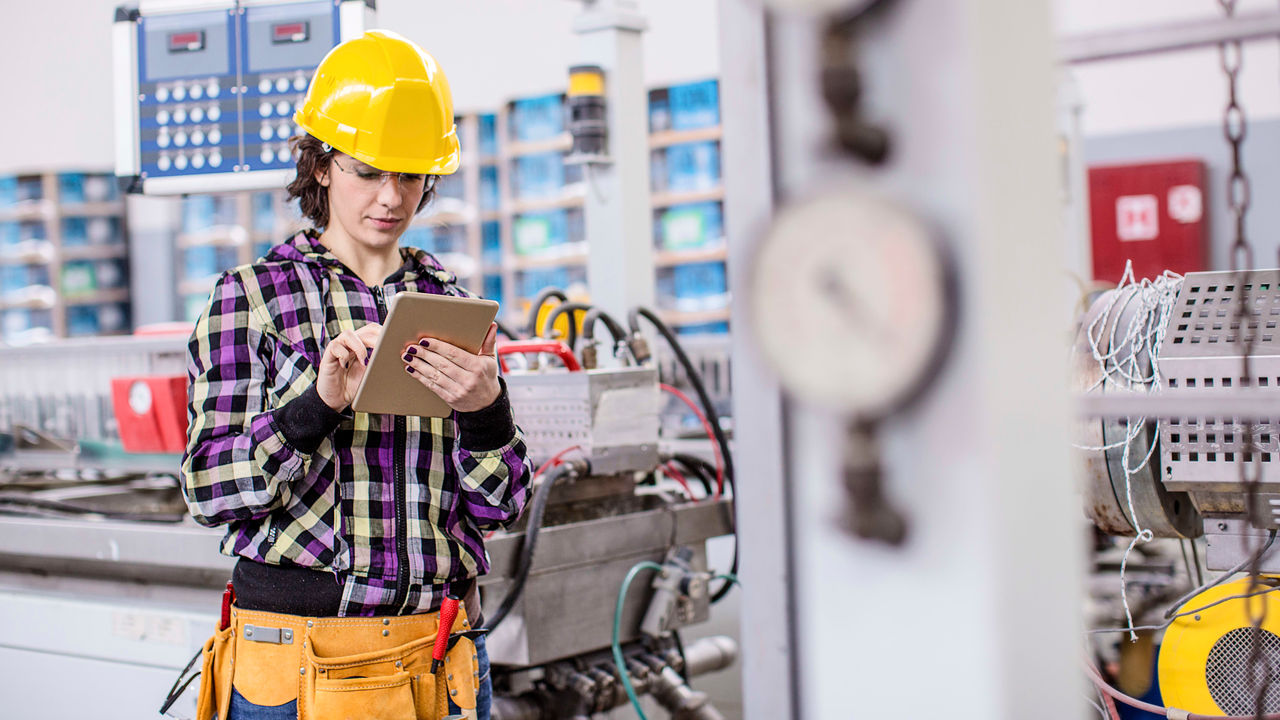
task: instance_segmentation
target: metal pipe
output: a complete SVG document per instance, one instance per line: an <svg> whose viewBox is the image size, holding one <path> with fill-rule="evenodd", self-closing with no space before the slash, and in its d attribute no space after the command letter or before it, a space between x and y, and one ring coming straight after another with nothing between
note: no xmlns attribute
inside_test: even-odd
<svg viewBox="0 0 1280 720"><path fill-rule="evenodd" d="M686 668L685 673L689 678L721 670L730 666L736 661L738 653L738 645L733 639L727 636L711 636L699 640L687 646L684 652Z"/></svg>
<svg viewBox="0 0 1280 720"><path fill-rule="evenodd" d="M1231 18L1201 19L1114 31L1067 36L1059 40L1059 60L1067 64L1077 64L1185 50L1217 45L1227 41L1265 39L1280 36L1280 13L1265 12L1239 15Z"/></svg>
<svg viewBox="0 0 1280 720"><path fill-rule="evenodd" d="M1256 389L1247 390L1194 391L1166 390L1154 393L1121 392L1079 395L1076 399L1077 415L1086 418L1118 419L1144 417L1150 419L1200 417L1234 417L1243 420L1271 419L1280 416L1280 389Z"/></svg>

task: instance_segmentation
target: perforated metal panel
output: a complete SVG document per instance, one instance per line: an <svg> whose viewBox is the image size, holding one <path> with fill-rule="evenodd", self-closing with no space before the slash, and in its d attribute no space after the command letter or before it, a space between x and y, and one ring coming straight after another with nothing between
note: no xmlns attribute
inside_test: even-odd
<svg viewBox="0 0 1280 720"><path fill-rule="evenodd" d="M1160 349L1160 370L1168 388L1186 393L1254 388L1275 391L1280 388L1280 269L1247 272L1244 282L1249 305L1242 326L1236 314L1241 295L1236 272L1190 273L1185 278ZM1181 417L1169 419L1161 425L1161 473L1167 489L1232 493L1241 491L1239 462L1259 463L1264 490L1275 492L1280 478L1280 392L1277 392L1276 417L1260 418L1253 423L1255 433L1252 444L1246 446L1246 424L1238 417ZM1242 334L1253 337L1249 377L1242 377L1242 357L1238 343Z"/></svg>
<svg viewBox="0 0 1280 720"><path fill-rule="evenodd" d="M1263 672L1269 676L1270 685L1263 699L1264 713L1280 712L1280 636L1260 629L1262 646L1261 661L1256 672L1251 672L1250 660L1254 647L1254 629L1246 627L1227 632L1214 645L1209 654L1205 670L1208 689L1215 703L1228 715L1237 716L1253 715Z"/></svg>

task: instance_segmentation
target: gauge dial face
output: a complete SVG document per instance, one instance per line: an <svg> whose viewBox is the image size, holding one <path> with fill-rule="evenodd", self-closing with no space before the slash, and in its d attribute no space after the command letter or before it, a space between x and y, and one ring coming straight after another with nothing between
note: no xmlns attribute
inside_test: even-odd
<svg viewBox="0 0 1280 720"><path fill-rule="evenodd" d="M897 207L852 189L828 194L783 209L765 237L752 272L751 305L754 329L766 356L788 391L803 401L870 420L887 415L914 399L931 377L952 332L954 307L951 272L938 242L920 221Z"/></svg>

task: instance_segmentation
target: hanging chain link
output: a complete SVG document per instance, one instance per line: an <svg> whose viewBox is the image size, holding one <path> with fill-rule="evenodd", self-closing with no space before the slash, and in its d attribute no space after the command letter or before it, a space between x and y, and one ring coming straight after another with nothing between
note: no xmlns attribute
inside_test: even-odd
<svg viewBox="0 0 1280 720"><path fill-rule="evenodd" d="M1251 356L1259 331L1260 311L1255 310L1250 296L1252 288L1249 272L1254 269L1254 255L1246 234L1246 218L1251 199L1250 180L1243 169L1242 147L1247 135L1247 120L1238 98L1239 77L1243 64L1242 41L1223 42L1219 47L1220 63L1227 80L1228 100L1223 117L1223 131L1231 152L1231 167L1227 182L1227 199L1234 230L1231 252L1231 268L1234 273L1237 298L1233 328L1236 332L1237 348L1242 359L1241 384L1245 387L1252 387ZM1264 701L1272 681L1272 669L1264 657L1261 628L1266 618L1266 599L1260 597L1246 599L1246 609L1252 628L1252 645L1248 660L1248 677L1256 685L1255 718L1261 720L1267 710ZM1239 479L1246 492L1246 511L1253 528L1264 529L1265 524L1258 510L1258 487L1261 471L1261 449L1254 444L1259 428L1251 417L1243 423L1244 452L1240 453ZM1261 566L1260 544L1249 567L1250 590L1258 584ZM1234 15L1238 0L1217 0L1228 18Z"/></svg>

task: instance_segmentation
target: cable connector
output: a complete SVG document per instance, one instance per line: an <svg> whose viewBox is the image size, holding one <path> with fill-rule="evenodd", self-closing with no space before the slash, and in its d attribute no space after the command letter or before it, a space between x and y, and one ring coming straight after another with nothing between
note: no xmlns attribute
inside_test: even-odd
<svg viewBox="0 0 1280 720"><path fill-rule="evenodd" d="M638 365L644 365L653 357L647 341L642 334L637 332L632 334L627 340L627 344L633 357Z"/></svg>

